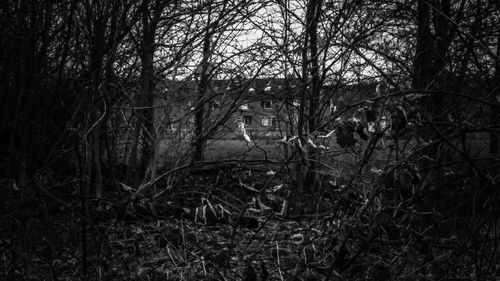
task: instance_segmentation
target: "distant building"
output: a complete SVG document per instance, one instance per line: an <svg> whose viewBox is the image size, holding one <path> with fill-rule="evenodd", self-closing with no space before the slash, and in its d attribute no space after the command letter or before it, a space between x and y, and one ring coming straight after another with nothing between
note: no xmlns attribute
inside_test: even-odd
<svg viewBox="0 0 500 281"><path fill-rule="evenodd" d="M254 138L279 138L294 133L293 128L297 126L298 119L300 80L296 79L256 79L250 81L242 80L238 81L228 80L212 80L205 95L204 101L197 105L197 81L164 81L158 88L156 111L156 123L163 128L162 133L165 138L177 137L188 138L192 136L195 120L194 114L198 105L204 107L204 132L211 132L208 138L218 138L222 139L241 138L242 134L241 126L245 128L246 132ZM344 86L326 86L322 88L325 94L320 106L323 113L328 116L341 107L368 94L375 92L375 84L368 85Z"/></svg>
<svg viewBox="0 0 500 281"><path fill-rule="evenodd" d="M242 125L249 135L258 138L264 137L277 138L286 134L290 127L296 111L296 105L293 101L297 94L297 87L288 83L284 80L257 79L252 81L239 81L241 82L219 80L211 81L203 102L197 105L197 83L193 81L168 81L158 87L157 104L155 111L156 123L163 126L163 133L165 137L189 137L194 127L195 118L194 114L198 106L204 106L204 126L207 132L215 127L219 127L209 137L214 138L240 138Z"/></svg>

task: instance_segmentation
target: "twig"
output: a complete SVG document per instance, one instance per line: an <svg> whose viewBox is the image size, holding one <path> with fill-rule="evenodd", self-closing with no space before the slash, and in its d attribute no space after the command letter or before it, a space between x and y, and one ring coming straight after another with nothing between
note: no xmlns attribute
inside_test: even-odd
<svg viewBox="0 0 500 281"><path fill-rule="evenodd" d="M283 277L280 267L280 262L279 245L277 240L276 242L277 259L278 271L281 281L282 280L283 281L284 280Z"/></svg>

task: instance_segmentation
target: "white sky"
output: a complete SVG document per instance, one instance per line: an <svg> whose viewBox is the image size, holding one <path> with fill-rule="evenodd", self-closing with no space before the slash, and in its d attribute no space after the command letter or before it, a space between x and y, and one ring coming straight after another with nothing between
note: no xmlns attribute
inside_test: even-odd
<svg viewBox="0 0 500 281"><path fill-rule="evenodd" d="M279 74L283 76L286 69L291 69L291 65L283 62L285 58L282 47L277 47L282 45L285 32L285 20L279 6L273 2L271 3L259 3L252 7L259 9L253 16L237 23L222 34L217 34L213 37L220 37L216 44L212 62L217 65L223 60L221 66L228 72L238 71L248 77L255 74L266 60L274 62L263 69L264 75ZM336 52L347 47L330 46L328 53L330 57L325 60L327 66L334 60L339 60L331 68L332 75L347 66L351 69L344 74L347 78L358 75L365 76L378 76L377 71L366 63L365 59L358 56L353 52L343 53L333 56ZM305 17L305 5L299 1L291 1L289 8L295 14L289 16L289 25L288 34L290 42L294 40L299 40L303 30L303 24L299 21ZM360 50L366 58L383 69L392 65L386 65L384 60L365 50ZM298 46L292 43L288 51L297 69L300 69L300 50L294 49ZM198 66L202 56L198 53L192 60L193 64L189 67L191 71ZM353 17L351 21L358 21L359 14ZM331 38L335 40L345 40L345 38ZM281 64L275 61L281 59ZM320 25L320 29L326 26ZM235 73L227 73L230 75Z"/></svg>

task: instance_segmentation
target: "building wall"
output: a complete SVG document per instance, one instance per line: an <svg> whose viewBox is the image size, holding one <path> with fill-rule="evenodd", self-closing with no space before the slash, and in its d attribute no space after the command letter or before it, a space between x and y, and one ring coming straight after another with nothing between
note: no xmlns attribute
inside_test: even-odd
<svg viewBox="0 0 500 281"><path fill-rule="evenodd" d="M223 85L212 85L206 95L206 99L204 103L205 115L204 123L207 130L226 118L226 121L221 123L216 133L209 136L213 138L228 139L241 138L243 134L239 123L243 123L247 133L256 138L280 138L287 133L290 123L289 112L292 107L286 105L285 98L277 98L285 96L292 96L291 91L286 91L277 86L269 86L269 81L265 86L257 87L248 87L244 89L233 88ZM194 127L194 112L196 108L196 88L193 82L181 82L158 89L162 94L158 96L155 111L156 124L163 127L161 136L167 138L179 137L184 138L191 138Z"/></svg>
<svg viewBox="0 0 500 281"><path fill-rule="evenodd" d="M294 114L290 107L283 101L279 101L275 99L264 99L262 100L246 102L238 108L238 110L234 115L236 120L236 124L239 122L243 122L247 133L256 137L280 138L290 130L290 115L293 116Z"/></svg>
<svg viewBox="0 0 500 281"><path fill-rule="evenodd" d="M248 83L244 82L239 84L228 80L220 81L211 81L203 103L205 111L204 127L208 130L216 125L219 129L209 138L226 139L242 138L243 133L239 124L243 123L247 133L256 138L281 138L285 135L291 134L291 128L297 125L298 100L297 95L300 81L286 81L282 79L257 79ZM159 94L157 99L156 120L158 126L163 126L163 135L167 138L177 137L190 138L194 127L197 89L195 81L170 81L158 87ZM320 105L322 112L321 117L328 117L334 110L367 98L375 94L376 83L369 84L349 85L340 87L336 86L323 86L323 99ZM350 115L357 110L353 108L345 114Z"/></svg>

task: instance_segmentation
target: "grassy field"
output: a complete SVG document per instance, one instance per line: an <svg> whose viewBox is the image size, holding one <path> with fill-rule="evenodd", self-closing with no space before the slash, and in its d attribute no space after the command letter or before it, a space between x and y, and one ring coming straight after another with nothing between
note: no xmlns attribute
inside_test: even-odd
<svg viewBox="0 0 500 281"><path fill-rule="evenodd" d="M224 158L231 158L260 159L280 160L284 158L283 144L280 143L275 140L266 140L262 139L260 140L256 140L251 143L248 143L244 140L212 140L207 143L206 154L206 159L214 160Z"/></svg>
<svg viewBox="0 0 500 281"><path fill-rule="evenodd" d="M245 140L233 139L226 140L208 140L205 152L205 160L216 160L234 158L232 159L257 160L280 160L284 159L284 149L282 144L275 140L258 139L248 144ZM173 140L165 139L160 142L159 149L159 153L161 156L161 162L167 161L182 162L190 157L190 153L192 148L189 141L185 140Z"/></svg>
<svg viewBox="0 0 500 281"><path fill-rule="evenodd" d="M276 139L264 138L254 139L249 143L242 139L230 139L208 140L205 155L206 160L236 159L245 160L265 160L282 161L287 159L283 143ZM319 160L322 164L322 169L330 172L351 174L356 172L363 160L367 141L362 141L352 149L342 149L336 142L335 134L331 138L324 140L322 144L328 147L328 150L321 150ZM169 163L183 163L190 158L192 148L188 139L180 140L165 139L160 142L159 153L161 155L160 166ZM368 170L384 170L387 165L396 160L396 154L393 140L387 137L383 142L379 141L377 147L364 168ZM454 140L453 144L465 151L474 159L484 157L487 153L487 135L469 136L467 140L467 148L463 149L458 140ZM400 140L400 151L397 159L403 159L420 144L415 136L407 140ZM444 143L440 151L444 152L450 157L449 161L463 159L453 148ZM292 153L293 149L290 145L287 153Z"/></svg>

